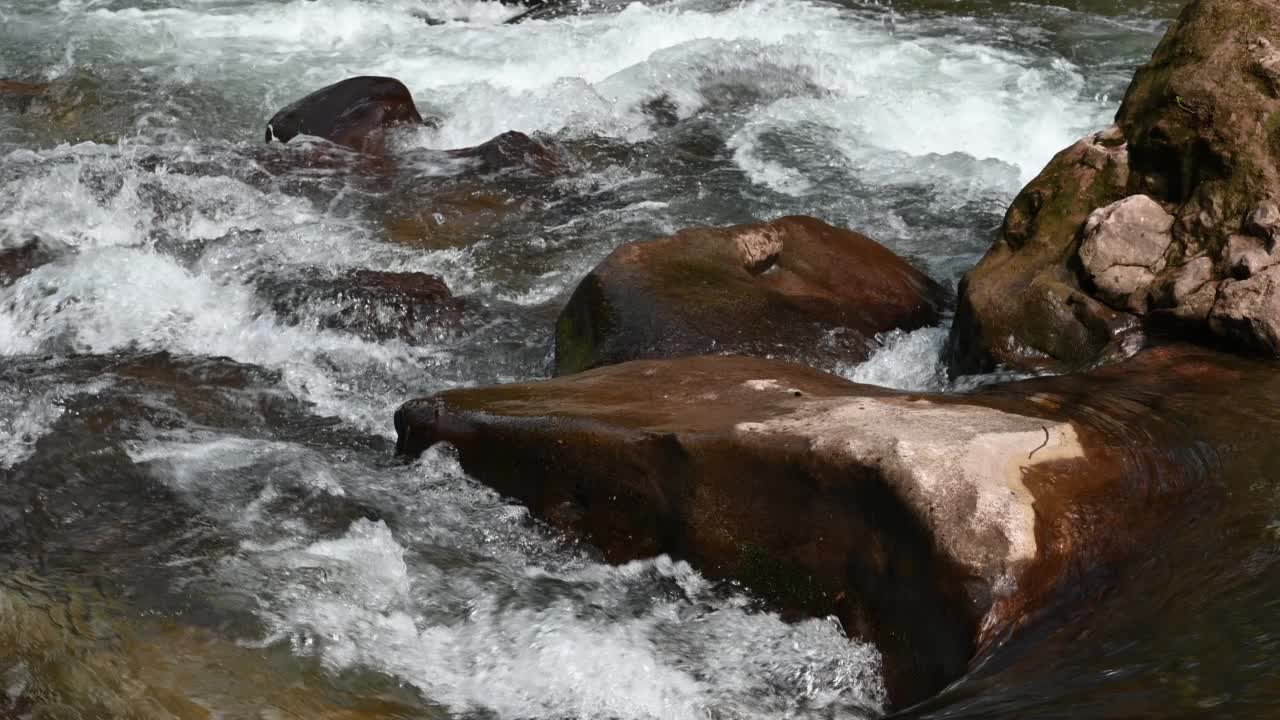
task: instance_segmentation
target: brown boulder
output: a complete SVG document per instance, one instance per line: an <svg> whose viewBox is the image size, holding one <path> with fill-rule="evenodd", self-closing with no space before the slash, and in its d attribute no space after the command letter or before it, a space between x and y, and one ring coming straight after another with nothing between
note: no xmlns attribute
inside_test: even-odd
<svg viewBox="0 0 1280 720"><path fill-rule="evenodd" d="M1188 350L1153 351L1090 375L1047 378L1004 386L965 396L912 395L856 384L801 366L746 357L699 357L626 363L540 383L459 390L407 403L395 414L399 453L415 455L441 441L454 445L467 472L501 492L519 499L555 526L587 537L613 563L665 552L689 560L711 577L735 579L792 611L838 616L850 633L874 641L884 656L886 684L896 706L919 700L962 674L973 656L1067 592L1081 590L1082 576L1125 555L1158 523L1168 500L1199 481L1207 463L1178 463L1178 454L1196 445L1162 407L1176 393L1198 392L1196 406L1225 401L1238 376L1218 365L1217 358Z"/></svg>
<svg viewBox="0 0 1280 720"><path fill-rule="evenodd" d="M314 136L364 152L378 153L384 148L386 129L403 124L420 124L422 119L406 86L395 78L362 76L347 79L313 92L276 113L269 121L265 133L266 142L277 140L286 143L298 135Z"/></svg>
<svg viewBox="0 0 1280 720"><path fill-rule="evenodd" d="M876 242L853 231L833 227L813 218L794 216L771 221L720 228L695 228L652 241L629 243L618 248L582 280L558 319L555 346L556 374L565 374L633 359L719 353L795 359L821 366L865 358L875 346L875 334L896 328L913 329L937 322L948 297L945 289Z"/></svg>
<svg viewBox="0 0 1280 720"><path fill-rule="evenodd" d="M1267 302L1240 307L1241 293L1263 281L1227 292L1228 283L1242 281L1270 266L1280 222L1276 188L1280 186L1280 102L1276 70L1280 65L1280 4L1274 0L1194 0L1170 28L1149 62L1137 72L1116 118L1117 126L1061 152L1013 203L996 244L964 280L948 352L953 375L988 370L999 364L1022 368L1073 369L1112 359L1140 345L1134 328L1170 322L1180 332L1232 340L1280 354L1280 339L1266 328L1280 325L1280 318L1241 322L1243 315L1273 312ZM1104 241L1110 259L1098 257L1095 218L1121 206L1141 210L1150 228L1117 222Z"/></svg>

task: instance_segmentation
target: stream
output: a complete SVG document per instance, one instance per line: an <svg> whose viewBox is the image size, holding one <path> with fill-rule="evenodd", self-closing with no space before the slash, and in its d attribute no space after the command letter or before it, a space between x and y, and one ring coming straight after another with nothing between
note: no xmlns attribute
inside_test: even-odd
<svg viewBox="0 0 1280 720"><path fill-rule="evenodd" d="M0 290L0 648L0 717L103 717L601 719L875 718L887 710L878 651L827 619L783 620L737 585L713 582L667 556L615 566L467 478L446 448L408 465L393 458L392 412L404 400L451 388L547 377L555 317L579 279L617 245L691 228L805 213L867 233L951 288L987 249L1011 199L1059 149L1110 123L1135 68L1147 59L1179 5L1168 0L1065 0L1058 5L991 0L857 2L684 0L588 6L568 15L504 24L524 8L470 0L8 0L0 6L0 78L51 83L45 97L23 104L0 100L0 251L38 247L39 266ZM1263 482L1244 480L1238 502L1251 512L1188 526L1168 552L1133 572L1134 580L1061 624L1036 630L915 713L922 718L1273 717L1280 679L1269 665L1280 636L1275 614L1280 504ZM262 143L266 118L310 91L353 75L392 75L409 86L428 124L397 132L383 164L319 142ZM334 301L310 289L358 269L438 274L462 308L398 334L330 324ZM940 361L946 326L888 335L867 363L840 368L851 380L913 390L963 390L998 378L947 379ZM441 151L477 145L511 129L531 135L569 159L553 173L481 173ZM1240 535L1228 553L1195 551L1223 533Z"/></svg>

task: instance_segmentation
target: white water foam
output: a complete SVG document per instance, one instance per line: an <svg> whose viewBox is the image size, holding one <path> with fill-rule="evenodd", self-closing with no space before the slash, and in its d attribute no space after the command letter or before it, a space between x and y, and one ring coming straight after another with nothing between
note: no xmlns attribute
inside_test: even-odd
<svg viewBox="0 0 1280 720"><path fill-rule="evenodd" d="M449 264L368 238L368 232L346 220L332 220L299 198L261 192L233 179L140 171L123 157L55 164L9 184L0 204L0 243L13 246L33 236L69 251L0 291L0 354L66 351L98 353L136 349L225 357L282 371L287 389L316 404L319 413L342 417L372 432L389 433L388 412L405 398L376 376L410 377L439 359L440 348L366 341L353 335L282 323L247 282L259 269L377 267L394 270L449 271ZM222 239L192 262L158 247L168 241L194 242L247 230L247 240ZM373 386L360 381L374 372Z"/></svg>
<svg viewBox="0 0 1280 720"><path fill-rule="evenodd" d="M298 652L317 653L333 671L360 666L387 672L420 688L431 700L459 712L490 711L501 717L613 717L621 719L665 719L812 717L840 711L847 717L870 717L884 705L878 653L872 646L847 639L838 623L826 619L784 624L776 615L753 610L745 597L721 592L684 563L662 557L615 566L603 565L528 520L528 513L469 480L447 450L432 449L414 466L383 473L380 490L399 502L396 529L379 520L357 519L341 536L318 539L305 525L282 523L260 512L285 487L344 497L365 470L289 444L201 432L168 433L131 451L134 461L144 463L186 503L241 535L241 553L223 560L221 578L235 586L252 587L271 632L262 643L289 641ZM263 490L245 492L248 479L271 478Z"/></svg>
<svg viewBox="0 0 1280 720"><path fill-rule="evenodd" d="M507 130L609 134L635 140L649 135L649 120L638 110L641 102L666 94L684 118L710 103L709 94L728 83L752 82L766 94L747 113L747 134L735 140L746 172L767 185L780 169L748 158L752 134L801 121L836 130L840 154L857 171L869 149L915 157L959 153L1009 164L1024 182L1056 151L1104 121L1111 104L1082 96L1082 70L1063 57L1046 64L1036 57L959 38L913 37L910 21L887 27L880 18L859 16L832 5L790 0L755 0L712 12L699 3L633 4L620 12L506 26L490 24L503 16L494 2L438 6L399 2L371 5L351 0L297 0L282 5L96 10L75 19L100 32L132 39L116 50L150 67L220 65L233 81L265 83L269 88L259 109L264 116L309 90L354 74L385 74L403 79L424 105L445 115L439 128L422 132L423 142L435 148L474 145ZM477 15L476 22L429 28L414 14L436 10L447 15ZM812 99L799 116L770 107L796 93Z"/></svg>
<svg viewBox="0 0 1280 720"><path fill-rule="evenodd" d="M946 389L948 383L945 366L941 357L948 333L948 328L944 326L922 328L907 333L897 329L877 337L881 345L865 362L840 366L836 369L837 373L855 382L917 392L937 392Z"/></svg>
<svg viewBox="0 0 1280 720"><path fill-rule="evenodd" d="M847 639L837 623L825 619L786 624L775 615L752 610L744 597L722 594L687 565L664 557L614 567L596 563L529 522L523 510L504 505L495 495L470 483L446 452L432 450L414 467L386 475L387 490L402 501L404 525L395 531L382 521L358 520L339 538L310 541L299 531L292 541L261 525L237 525L248 537L241 555L224 563L224 576L234 584L253 584L274 634L264 641L291 640L301 652L317 652L333 670L361 666L386 671L419 687L430 698L460 712L488 710L500 717L732 718L806 717L841 710L854 718L877 712L885 702L876 649ZM227 477L250 456L261 462L272 453L281 454L274 477L288 466L306 474L316 463L299 461L297 450L223 437L161 441L134 454L140 460L163 463L162 477L200 506L235 512L235 492Z"/></svg>

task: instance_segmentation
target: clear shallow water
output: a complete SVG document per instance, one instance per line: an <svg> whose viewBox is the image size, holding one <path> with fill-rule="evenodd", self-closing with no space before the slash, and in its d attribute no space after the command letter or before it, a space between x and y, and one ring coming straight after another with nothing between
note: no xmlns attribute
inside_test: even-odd
<svg viewBox="0 0 1280 720"><path fill-rule="evenodd" d="M0 104L0 250L38 240L55 258L0 292L0 485L0 540L7 564L80 584L98 583L133 608L213 630L243 647L318 662L325 681L377 696L389 682L416 716L532 718L860 717L883 708L877 653L821 619L787 625L730 587L714 586L666 558L613 569L467 481L444 454L404 467L390 461L391 411L406 398L460 385L534 378L546 373L552 320L577 279L618 244L684 228L804 212L866 232L951 284L985 250L1010 198L1059 148L1108 123L1133 67L1148 54L1173 7L967 3L827 4L774 0L637 4L552 20L501 25L519 9L478 2L21 2L0 7L0 77L53 82L52 98L21 113ZM392 74L408 84L433 126L401 134L385 167L307 143L261 146L262 123L281 106L318 87L354 74ZM460 324L389 341L326 328L320 306L284 313L271 301L270 282L337 277L354 268L438 273L471 309ZM539 135L570 158L555 176L479 176L439 153L513 129ZM944 329L890 336L871 361L841 371L859 381L925 390L945 386L937 363Z"/></svg>

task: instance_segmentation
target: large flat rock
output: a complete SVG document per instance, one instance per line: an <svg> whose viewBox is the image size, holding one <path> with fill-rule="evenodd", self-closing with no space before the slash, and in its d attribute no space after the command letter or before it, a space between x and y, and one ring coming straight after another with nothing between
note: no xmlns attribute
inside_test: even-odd
<svg viewBox="0 0 1280 720"><path fill-rule="evenodd" d="M1189 426L1160 411L1161 398L1196 387L1220 403L1237 376L1200 351L1173 349L1147 352L1123 365L1084 375L1040 379L961 396L904 394L856 384L801 366L744 357L706 357L631 362L543 382L452 391L407 403L395 415L401 453L415 455L440 441L455 445L469 474L519 500L555 526L585 536L612 562L666 553L690 560L712 577L735 579L787 610L839 617L850 633L874 641L884 654L886 682L895 705L924 698L964 672L972 658L1072 589L1078 578L1129 553L1183 489L1200 482L1208 465L1183 456L1199 447Z"/></svg>

